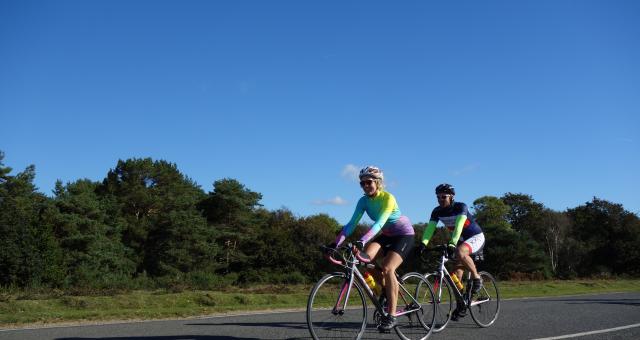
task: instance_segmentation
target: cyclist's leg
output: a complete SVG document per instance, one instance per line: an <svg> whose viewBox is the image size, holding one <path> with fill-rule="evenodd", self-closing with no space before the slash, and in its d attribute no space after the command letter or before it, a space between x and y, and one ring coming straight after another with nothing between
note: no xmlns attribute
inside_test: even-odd
<svg viewBox="0 0 640 340"><path fill-rule="evenodd" d="M403 260L402 256L396 252L389 250L382 263L381 269L385 280L385 290L388 301L389 313L391 315L395 315L397 303L398 291L398 282L395 273L397 268L402 264Z"/></svg>
<svg viewBox="0 0 640 340"><path fill-rule="evenodd" d="M380 254L382 249L382 245L379 237L376 237L375 239L368 243L365 247L364 251L369 257L372 261L375 261L376 257ZM381 273L376 268L376 270L370 272L374 275L376 282L383 285L383 277Z"/></svg>
<svg viewBox="0 0 640 340"><path fill-rule="evenodd" d="M395 315L398 295L398 283L396 275L396 270L410 254L414 244L414 235L400 235L390 237L391 241L385 249L385 256L382 265L383 276L385 277L385 282L389 283L386 289L387 296L389 300L389 315Z"/></svg>
<svg viewBox="0 0 640 340"><path fill-rule="evenodd" d="M464 273L465 269L470 271L472 275L475 270L477 276L477 271L470 255L472 251L471 246L463 240L459 241L455 259L456 261L454 269L454 272L460 281L464 281ZM457 298L456 299L456 308L453 313L451 317L451 321L457 321L466 315L466 309L465 302ZM468 262L471 261L471 264Z"/></svg>
<svg viewBox="0 0 640 340"><path fill-rule="evenodd" d="M472 275L473 283L472 291L475 293L481 288L482 284L481 277L478 272L472 256L473 254L477 253L482 250L485 241L483 233L479 233L464 241L463 245L467 248L469 253L465 260L465 266L468 268Z"/></svg>
<svg viewBox="0 0 640 340"><path fill-rule="evenodd" d="M375 240L366 245L364 251L372 260L378 255L381 249L382 245L378 242Z"/></svg>
<svg viewBox="0 0 640 340"><path fill-rule="evenodd" d="M471 247L468 243L464 242L458 247L458 251L456 255L459 261L463 266L464 268L468 269L471 273L473 278L480 278L478 273L474 262L470 255L472 251ZM461 280L463 273L463 268L458 267L456 273Z"/></svg>

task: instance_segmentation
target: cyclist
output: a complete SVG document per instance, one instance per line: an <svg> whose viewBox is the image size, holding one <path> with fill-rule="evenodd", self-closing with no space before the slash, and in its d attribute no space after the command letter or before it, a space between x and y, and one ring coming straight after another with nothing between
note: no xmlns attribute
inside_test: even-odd
<svg viewBox="0 0 640 340"><path fill-rule="evenodd" d="M457 259L455 274L458 278L462 278L464 268L468 269L471 273L472 277L472 292L477 293L482 286L482 281L471 255L478 253L483 247L485 242L485 238L481 228L475 221L466 204L454 201L455 191L454 187L449 184L444 183L437 186L435 190L437 199L439 205L433 209L429 222L423 234L422 241L422 247L426 247L435 230L438 221L442 221L445 226L452 232L448 245L448 250L450 257ZM454 321L465 315L465 311L462 307L458 307L452 317Z"/></svg>
<svg viewBox="0 0 640 340"><path fill-rule="evenodd" d="M360 170L359 176L364 195L359 200L351 219L342 229L335 241L330 247L334 248L340 245L348 236L352 234L365 211L371 219L375 221L371 227L356 243L356 247L363 251L374 261L381 253L383 257L378 278L378 282L382 282L388 302L388 317L384 318L379 326L380 332L392 329L396 324L395 314L398 295L398 284L395 274L396 270L411 252L414 242L414 229L409 219L401 214L394 196L384 190L383 179L383 172L375 166L368 166ZM380 235L376 236L380 231Z"/></svg>

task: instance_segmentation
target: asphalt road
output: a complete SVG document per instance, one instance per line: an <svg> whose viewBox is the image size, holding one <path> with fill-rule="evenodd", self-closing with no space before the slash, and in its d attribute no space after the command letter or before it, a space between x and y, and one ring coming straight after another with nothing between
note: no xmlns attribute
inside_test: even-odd
<svg viewBox="0 0 640 340"><path fill-rule="evenodd" d="M546 298L516 299L502 301L500 316L494 325L488 328L478 328L469 316L457 322L451 322L443 332L433 335L430 339L536 339L569 336L573 339L640 339L640 292ZM290 312L264 313L182 320L149 321L140 322L14 330L0 330L0 339L50 340L122 340L126 339L141 340L211 340L230 339L243 340L266 339L310 339L306 324L304 311ZM381 334L370 327L365 334L364 339L397 339L395 333ZM587 332L592 333L575 336Z"/></svg>

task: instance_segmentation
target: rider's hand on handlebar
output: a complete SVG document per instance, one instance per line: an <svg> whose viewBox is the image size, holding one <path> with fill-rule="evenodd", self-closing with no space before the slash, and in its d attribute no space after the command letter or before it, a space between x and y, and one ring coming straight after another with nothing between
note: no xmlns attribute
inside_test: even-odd
<svg viewBox="0 0 640 340"><path fill-rule="evenodd" d="M420 243L419 247L418 248L418 254L422 255L426 253L427 251L427 247L424 243Z"/></svg>
<svg viewBox="0 0 640 340"><path fill-rule="evenodd" d="M331 243L320 247L322 252L325 254L329 253L335 250L337 246L335 242L333 242Z"/></svg>
<svg viewBox="0 0 640 340"><path fill-rule="evenodd" d="M455 255L457 251L457 250L456 246L452 244L448 244L447 248L447 252L448 258L453 258Z"/></svg>

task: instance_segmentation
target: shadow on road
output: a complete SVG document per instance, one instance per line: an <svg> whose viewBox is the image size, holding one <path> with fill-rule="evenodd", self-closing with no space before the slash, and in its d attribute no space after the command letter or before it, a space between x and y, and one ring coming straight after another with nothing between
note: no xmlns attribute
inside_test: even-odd
<svg viewBox="0 0 640 340"><path fill-rule="evenodd" d="M238 322L233 323L187 323L184 325L193 326L235 326L258 327L272 327L279 328L300 329L307 329L307 323L271 323L273 322L266 323Z"/></svg>
<svg viewBox="0 0 640 340"><path fill-rule="evenodd" d="M70 337L58 338L55 340L183 340L187 339L192 340L260 340L260 338L247 338L243 337L223 336L194 335L175 335L173 336L144 336L122 337Z"/></svg>

